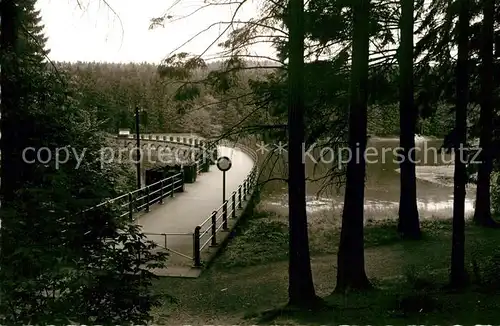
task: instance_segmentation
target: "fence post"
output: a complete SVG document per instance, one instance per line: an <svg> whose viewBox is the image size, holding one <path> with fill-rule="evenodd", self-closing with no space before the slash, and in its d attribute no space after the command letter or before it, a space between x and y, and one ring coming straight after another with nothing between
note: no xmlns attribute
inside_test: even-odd
<svg viewBox="0 0 500 326"><path fill-rule="evenodd" d="M223 204L223 229L225 232L228 228L227 219L227 205L228 201L226 200Z"/></svg>
<svg viewBox="0 0 500 326"><path fill-rule="evenodd" d="M129 207L129 217L132 221L133 217L133 200L132 193L130 192L128 193Z"/></svg>
<svg viewBox="0 0 500 326"><path fill-rule="evenodd" d="M194 267L198 267L197 268L201 267L201 263L200 246L200 231L201 227L200 226L196 226L193 236L193 253Z"/></svg>
<svg viewBox="0 0 500 326"><path fill-rule="evenodd" d="M211 223L212 221L211 228L212 237L211 240L211 245L212 247L217 246L216 233L217 232L216 223L217 211L213 211L212 215L211 216Z"/></svg>
<svg viewBox="0 0 500 326"><path fill-rule="evenodd" d="M164 244L166 250L167 248L167 234L164 234Z"/></svg>
<svg viewBox="0 0 500 326"><path fill-rule="evenodd" d="M150 189L148 185L146 188L146 212L149 212L150 210Z"/></svg>
<svg viewBox="0 0 500 326"><path fill-rule="evenodd" d="M243 195L245 201L246 199L247 189L246 180L246 178L243 183Z"/></svg>
<svg viewBox="0 0 500 326"><path fill-rule="evenodd" d="M233 192L232 195L232 218L236 218L236 192Z"/></svg>
<svg viewBox="0 0 500 326"><path fill-rule="evenodd" d="M171 176L171 197L174 197L175 184L174 183L175 180L173 179L175 179L174 176Z"/></svg>
<svg viewBox="0 0 500 326"><path fill-rule="evenodd" d="M238 208L240 208L241 210L242 206L242 202L241 189L241 187L242 189L241 184L238 189Z"/></svg>
<svg viewBox="0 0 500 326"><path fill-rule="evenodd" d="M180 184L181 189L180 187L180 192L184 192L185 182L185 174L184 169L181 169L181 176L180 180L181 186Z"/></svg>
<svg viewBox="0 0 500 326"><path fill-rule="evenodd" d="M163 178L160 182L160 204L163 204Z"/></svg>

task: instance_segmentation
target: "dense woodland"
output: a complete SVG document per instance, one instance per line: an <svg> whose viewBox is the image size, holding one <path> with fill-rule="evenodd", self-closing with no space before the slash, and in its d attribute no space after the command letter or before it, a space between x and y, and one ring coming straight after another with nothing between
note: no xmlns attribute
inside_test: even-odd
<svg viewBox="0 0 500 326"><path fill-rule="evenodd" d="M244 60L246 67L260 67L237 71L237 79L231 93L223 92L206 81L208 73L220 70L224 62L211 62L203 69L198 69L190 81L204 82L200 95L188 103L176 101L176 90L184 84L180 82L160 76L157 66L145 63L139 64L119 64L92 62L62 63L55 64L59 71L67 73L81 92L83 104L90 109L95 109L102 124L102 130L115 134L119 128L135 129L134 112L135 106L138 106L145 112L141 118L141 129L145 132L194 132L208 137L218 135L236 125L245 117L252 112L254 102L250 98L252 87L259 81L265 80L266 76L275 69L265 67L274 65L269 61L260 62ZM397 101L369 106L368 132L373 135L396 137L399 133L399 117ZM436 104L432 111L421 117L417 127L418 134L429 136L445 137L453 127L453 116L449 106L442 104ZM261 109L252 115L252 124L260 123L268 119L268 110ZM317 81L323 72L317 70L315 75L312 71L311 81ZM342 111L342 104L333 102L332 107ZM247 120L244 124L251 125Z"/></svg>
<svg viewBox="0 0 500 326"><path fill-rule="evenodd" d="M250 92L249 79L259 79L255 72L239 73L238 85L233 92L232 96L242 96L242 101L224 101L226 94L222 94L208 84L200 88L196 98L180 102L176 92L183 84L160 76L157 66L150 64L133 64L79 63L60 63L56 64L60 71L66 72L81 93L83 105L96 111L99 119L102 123L102 130L115 134L119 128L135 129L134 110L137 105L144 113L141 117L141 130L145 132L193 132L209 137L217 136L224 130L238 123L252 109L246 105L244 96ZM220 63L214 63L206 69L197 71L192 77L192 81L200 83L207 78L208 72L218 70Z"/></svg>
<svg viewBox="0 0 500 326"><path fill-rule="evenodd" d="M450 289L470 299L470 291L487 292L494 301L500 286L496 272L500 263L498 251L488 249L471 261L467 254L468 234L473 230L477 241L487 243L499 235L483 238L478 230L498 231L496 218L500 212L499 164L500 116L499 105L500 5L495 0L440 0L430 3L414 0L384 1L384 0L339 1L312 0L267 1L257 16L232 31L220 45L230 57L215 63L206 62L195 54L177 53L160 64L52 63L34 0L2 0L1 7L2 91L1 98L1 289L0 320L7 324L99 323L99 324L141 324L151 320L154 307L175 304L169 294L178 288L166 289L166 293L154 292L162 283L150 272L152 267L164 266L168 254L150 250L154 245L129 220L117 217L120 215L112 207L85 213L85 209L130 190L132 177L126 167L112 164L103 170L97 161L105 133L115 133L120 128L134 129L134 108L142 108L141 128L145 132L194 132L210 138L223 135L226 139L251 135L286 140L288 143L286 186L289 207L285 255L288 258L288 303L270 315L300 311L307 322L318 316L311 310L318 309L320 313L349 313L341 304L332 304L329 298L320 298L311 267L310 232L306 208L306 177L301 145L320 140L331 146L347 146L365 151L368 135L398 136L405 160L401 165L399 214L396 227L389 229L403 257L417 253L419 261L427 261L425 251L409 250L407 244L426 243L436 230L421 221L417 205L415 164L411 162L416 134L444 138L444 147L467 156L471 153L462 151L479 138L481 164L469 164L456 158L454 162L453 215L448 233L444 232L437 242L442 247L445 242L452 249L439 259L447 263L444 283L432 289L433 292L418 292L419 296L402 297L399 288L379 288L398 296L397 309L417 314L429 309L429 298L441 296ZM350 160L344 171L330 171L332 176L340 174L346 187L340 232L332 231L332 237L339 244L328 265L335 265L328 274L334 275L333 303L336 295L346 306L350 293L359 293L369 307L382 304L370 292L377 284L369 275L371 265L365 249L371 232L364 224L365 160ZM22 160L23 149L30 146L55 148L69 145L77 150L87 149L87 158L77 171L69 164L59 168L50 163L30 165ZM246 58L242 51L247 45L264 39L273 43L278 53L278 63ZM477 172L474 223L466 222L464 198L471 173ZM413 276L414 291L430 291L428 284ZM168 15L152 20L153 26L169 19ZM462 309L442 304L452 315ZM266 284L250 283L254 291ZM440 323L449 321L443 311ZM379 265L385 256L376 256ZM379 308L388 313L393 308Z"/></svg>

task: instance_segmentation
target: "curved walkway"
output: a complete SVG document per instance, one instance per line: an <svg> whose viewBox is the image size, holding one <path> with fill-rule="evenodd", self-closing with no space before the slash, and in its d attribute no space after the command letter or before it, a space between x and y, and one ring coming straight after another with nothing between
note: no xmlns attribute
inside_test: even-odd
<svg viewBox="0 0 500 326"><path fill-rule="evenodd" d="M192 184L185 184L185 189L183 193L178 193L164 205L155 205L151 211L138 218L137 223L141 225L144 233L167 233L167 247L181 253L192 256L193 240L193 234L195 227L207 219L213 211L218 209L223 204L223 173L218 170L217 166L213 165L208 172L198 175L196 182ZM250 173L255 164L252 158L237 148L218 146L219 156L228 156L232 162L232 168L226 172L226 199L229 199L232 193L237 190ZM189 260L171 253L169 266L191 264ZM161 246L165 246L165 237L160 235L148 235L148 238Z"/></svg>

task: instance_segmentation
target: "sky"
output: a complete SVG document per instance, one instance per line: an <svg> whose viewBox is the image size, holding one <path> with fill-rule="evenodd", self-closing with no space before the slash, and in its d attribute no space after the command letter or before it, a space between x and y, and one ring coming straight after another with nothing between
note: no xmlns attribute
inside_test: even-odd
<svg viewBox="0 0 500 326"><path fill-rule="evenodd" d="M167 12L175 18L180 18L203 6L203 0L107 0L108 6L101 0L80 0L84 8L79 7L76 0L38 0L37 6L42 16L42 22L45 26L45 34L48 38L47 46L51 51L49 57L55 61L95 61L118 62L145 62L158 63L199 32L217 22L230 20L236 7L227 5L206 8L191 16L152 30L148 30L151 18L160 16ZM175 52L187 52L198 55L214 41L225 26L217 25ZM248 1L242 8L237 17L242 21L256 14L258 4ZM269 46L260 45L252 49L253 54L272 56L273 51ZM206 53L212 57L221 50L215 45ZM166 10L175 2L179 3L169 11Z"/></svg>

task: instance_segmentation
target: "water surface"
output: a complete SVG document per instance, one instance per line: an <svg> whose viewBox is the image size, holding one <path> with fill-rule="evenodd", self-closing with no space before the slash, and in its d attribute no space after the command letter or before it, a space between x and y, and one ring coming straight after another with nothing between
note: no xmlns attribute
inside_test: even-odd
<svg viewBox="0 0 500 326"><path fill-rule="evenodd" d="M453 155L441 153L438 149L442 145L442 140L423 139L419 138L416 143L417 181L417 204L421 218L450 218L452 214L453 198L452 178L453 174ZM400 188L400 178L399 167L395 150L399 145L399 139L381 138L371 138L367 146L371 147L369 159L366 168L365 199L365 219L379 219L396 218L399 204ZM333 165L338 166L338 162L316 164L310 160L306 160L306 173L308 177L314 180L307 183L307 209L310 214L331 214L340 216L343 204L343 187L331 183L325 187L325 179L319 180ZM287 213L287 188L285 183L278 181L274 181L267 184L263 198L262 203L266 208L283 213ZM284 165L284 157L276 160L272 160L268 165L265 172L275 179L286 175L286 169ZM473 212L475 191L474 186L468 186L465 207L468 217ZM274 169L271 173L269 165Z"/></svg>

